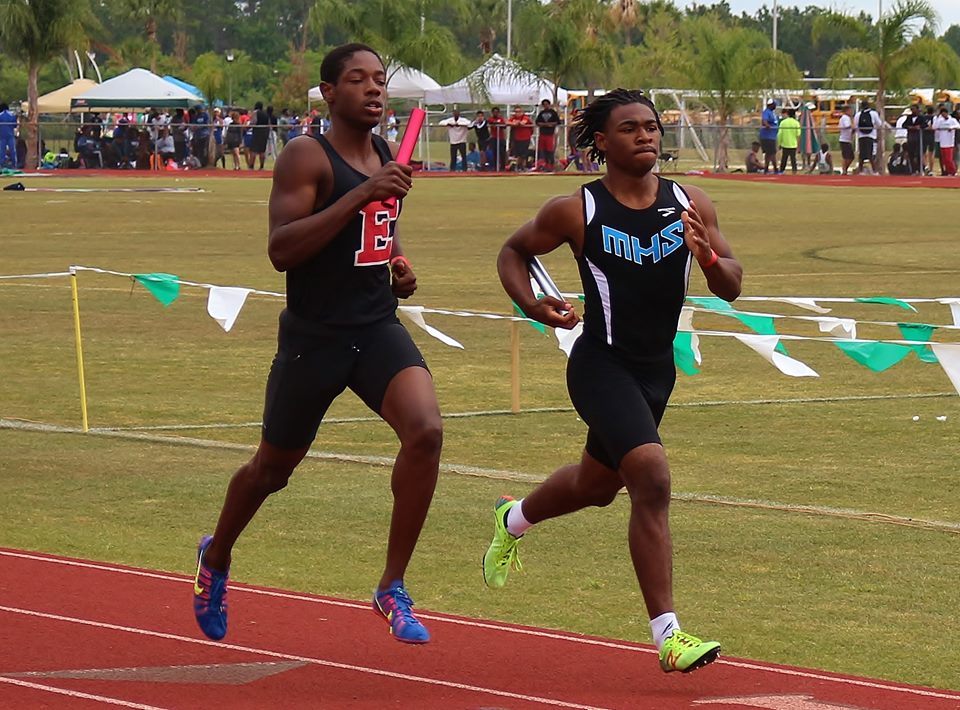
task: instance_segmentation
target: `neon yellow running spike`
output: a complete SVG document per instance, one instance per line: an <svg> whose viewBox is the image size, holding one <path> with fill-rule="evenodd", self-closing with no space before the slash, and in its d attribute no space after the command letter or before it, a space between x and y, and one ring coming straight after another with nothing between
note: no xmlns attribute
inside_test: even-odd
<svg viewBox="0 0 960 710"><path fill-rule="evenodd" d="M678 671L686 673L696 670L712 662L718 658L720 651L720 646L719 642L709 641L705 642L700 639L678 630L673 632L664 642L659 653L659 660L661 668L664 672L671 672Z"/></svg>
<svg viewBox="0 0 960 710"><path fill-rule="evenodd" d="M495 523L493 539L483 559L483 572L486 585L491 588L500 588L504 586L511 566L519 572L522 568L517 549L520 538L514 536L507 531L505 521L506 513L519 502L508 496L503 496L496 502L494 512Z"/></svg>

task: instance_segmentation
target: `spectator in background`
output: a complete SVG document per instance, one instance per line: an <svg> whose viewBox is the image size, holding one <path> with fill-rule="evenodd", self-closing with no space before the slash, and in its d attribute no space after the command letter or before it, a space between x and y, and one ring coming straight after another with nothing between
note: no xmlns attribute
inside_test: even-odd
<svg viewBox="0 0 960 710"><path fill-rule="evenodd" d="M763 168L760 159L760 152L762 147L760 142L754 141L751 145L751 149L746 155L745 164L746 162L746 172L750 174L760 173Z"/></svg>
<svg viewBox="0 0 960 710"><path fill-rule="evenodd" d="M911 172L909 156L901 144L895 144L887 164L888 173L892 175L909 175Z"/></svg>
<svg viewBox="0 0 960 710"><path fill-rule="evenodd" d="M388 141L395 142L397 141L399 133L399 121L393 108L387 109L386 122L385 120L386 126L385 136Z"/></svg>
<svg viewBox="0 0 960 710"><path fill-rule="evenodd" d="M222 114L222 109L218 107L214 109L212 121L213 129L213 136L215 149L214 158L214 168L222 163L224 170L226 166L224 143L225 120Z"/></svg>
<svg viewBox="0 0 960 710"><path fill-rule="evenodd" d="M265 155L271 129L269 116L264 110L262 102L258 101L254 107L254 112L251 118L252 133L247 161L249 169L253 169L257 158L259 158L259 170L264 169Z"/></svg>
<svg viewBox="0 0 960 710"><path fill-rule="evenodd" d="M938 115L933 124L936 135L939 141L940 151L940 158L942 169L942 175L953 176L957 175L957 168L954 159L954 153L957 129L960 129L960 121L949 114L948 110L945 106L941 106Z"/></svg>
<svg viewBox="0 0 960 710"><path fill-rule="evenodd" d="M466 155L466 165L468 171L474 171L479 170L481 163L481 153L478 151L476 143L471 142L468 147L468 151Z"/></svg>
<svg viewBox="0 0 960 710"><path fill-rule="evenodd" d="M834 166L832 157L830 150L829 143L823 142L818 153L815 168L821 175L834 173ZM815 167L811 166L811 173Z"/></svg>
<svg viewBox="0 0 960 710"><path fill-rule="evenodd" d="M175 142L168 128L161 128L159 134L159 136L156 142L156 152L160 159L162 165L166 165L168 161L172 160L176 161L176 153Z"/></svg>
<svg viewBox="0 0 960 710"><path fill-rule="evenodd" d="M879 173L881 167L875 164L876 158L875 147L879 135L878 130L884 123L877 112L871 108L869 102L865 100L861 102L860 110L854 117L853 122L858 137L859 159L858 172L863 174L864 162L869 162L874 172Z"/></svg>
<svg viewBox="0 0 960 710"><path fill-rule="evenodd" d="M553 108L549 99L544 99L541 103L541 109L536 117L535 122L539 129L537 148L539 159L543 161L544 168L553 171L555 167L556 130L561 121L559 114Z"/></svg>
<svg viewBox="0 0 960 710"><path fill-rule="evenodd" d="M276 160L278 153L277 145L278 139L276 127L278 126L278 120L274 113L274 107L270 104L266 110L268 129L268 139L265 154Z"/></svg>
<svg viewBox="0 0 960 710"><path fill-rule="evenodd" d="M796 155L802 126L796 118L796 110L791 108L786 110L786 117L779 122L777 137L777 144L782 148L782 152L779 172L784 174L788 158L789 158L793 174L797 174L797 166Z"/></svg>
<svg viewBox="0 0 960 710"><path fill-rule="evenodd" d="M935 132L933 128L933 123L935 116L934 110L932 106L928 106L922 118L921 142L923 150L923 156L922 160L925 164L925 174L929 175L933 174L934 159L936 150Z"/></svg>
<svg viewBox="0 0 960 710"><path fill-rule="evenodd" d="M848 105L844 108L839 120L839 143L841 151L842 165L842 174L847 175L849 167L855 158L855 153L853 145L853 107Z"/></svg>
<svg viewBox="0 0 960 710"><path fill-rule="evenodd" d="M490 130L490 141L492 145L492 152L494 156L494 161L492 164L494 170L499 172L503 170L507 156L506 147L506 120L501 116L499 107L492 107L491 112L491 116L488 123Z"/></svg>
<svg viewBox="0 0 960 710"><path fill-rule="evenodd" d="M462 159L459 163L461 171L466 171L466 141L469 130L472 124L470 120L462 116L458 109L453 109L452 116L440 121L439 125L447 128L450 147L450 159L448 170L453 171L457 170L458 163L457 159L458 153Z"/></svg>
<svg viewBox="0 0 960 710"><path fill-rule="evenodd" d="M195 112L192 121L194 125L192 136L192 152L199 162L200 167L206 167L209 161L209 143L211 135L210 122L210 115L205 109L203 105L196 105Z"/></svg>
<svg viewBox="0 0 960 710"><path fill-rule="evenodd" d="M133 155L131 142L128 138L128 133L132 133L132 129L129 128L130 121L125 113L119 113L113 132L113 145L117 160L119 169L126 169L130 167L130 160Z"/></svg>
<svg viewBox="0 0 960 710"><path fill-rule="evenodd" d="M225 150L231 154L235 172L240 170L241 161L240 154L240 149L243 142L243 131L244 131L238 111L233 110L224 121L225 129Z"/></svg>
<svg viewBox="0 0 960 710"><path fill-rule="evenodd" d="M477 141L477 145L482 158L481 165L481 169L489 169L491 164L486 159L487 144L490 142L490 129L485 117L484 112L481 110L476 113L475 118L472 123L472 127L475 133Z"/></svg>
<svg viewBox="0 0 960 710"><path fill-rule="evenodd" d="M9 109L8 103L0 103L0 167L9 167L12 169L16 169L18 165L16 139L17 118Z"/></svg>
<svg viewBox="0 0 960 710"><path fill-rule="evenodd" d="M178 108L169 123L170 128L169 132L173 141L176 159L179 164L185 157L187 152L186 129L186 118L183 109Z"/></svg>
<svg viewBox="0 0 960 710"><path fill-rule="evenodd" d="M916 104L912 104L909 109L909 113L904 119L902 126L906 133L905 147L910 164L912 173L920 174L922 166L923 150L921 143L922 133L922 117L920 113L920 107Z"/></svg>
<svg viewBox="0 0 960 710"><path fill-rule="evenodd" d="M507 122L510 127L510 134L511 140L510 155L516 160L516 167L518 171L529 168L530 142L533 131L533 122L520 105L514 107L514 113Z"/></svg>
<svg viewBox="0 0 960 710"><path fill-rule="evenodd" d="M102 128L103 120L99 113L100 112L93 112L88 118L88 123L90 124L91 130L88 134L90 137L98 141L102 138Z"/></svg>
<svg viewBox="0 0 960 710"><path fill-rule="evenodd" d="M773 99L767 101L766 107L761 116L761 128L759 133L759 137L764 156L764 165L763 172L767 173L772 165L774 172L776 172L777 165L777 141L779 121L775 111L776 103Z"/></svg>

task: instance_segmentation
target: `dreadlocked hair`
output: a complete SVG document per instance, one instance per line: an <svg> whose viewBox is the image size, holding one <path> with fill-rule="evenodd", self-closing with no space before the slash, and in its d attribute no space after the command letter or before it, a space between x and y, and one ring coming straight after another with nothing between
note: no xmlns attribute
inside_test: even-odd
<svg viewBox="0 0 960 710"><path fill-rule="evenodd" d="M619 106L637 103L647 106L653 111L661 136L664 131L659 115L653 102L645 96L642 90L631 90L618 88L594 99L576 118L574 125L576 132L576 147L581 150L589 150L590 159L600 164L605 163L605 152L596 148L595 133L604 131L609 116L613 109Z"/></svg>

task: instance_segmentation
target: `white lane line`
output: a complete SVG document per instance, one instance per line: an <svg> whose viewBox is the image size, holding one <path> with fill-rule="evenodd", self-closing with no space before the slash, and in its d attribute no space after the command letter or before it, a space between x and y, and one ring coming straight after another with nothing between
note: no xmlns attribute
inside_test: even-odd
<svg viewBox="0 0 960 710"><path fill-rule="evenodd" d="M703 493L688 493L673 491L671 498L676 501L753 508L807 515L837 517L951 533L960 533L960 523L925 519L908 516L825 506L739 498ZM138 440L152 443L171 444L215 449L254 452L256 446L213 440L125 431L92 429L84 435ZM515 471L484 468L464 464L442 463L439 470L444 473L495 480L529 483L540 483L546 476ZM352 463L391 468L395 460L390 457L315 451L310 450L305 457L313 459ZM77 428L4 419L0 419L0 429L11 429L36 432L78 434L83 433Z"/></svg>
<svg viewBox="0 0 960 710"><path fill-rule="evenodd" d="M595 646L646 654L656 654L654 648L549 631L468 619L442 616L421 612L420 617L434 621L563 641L584 645ZM760 671L840 683L844 683L891 691L960 701L960 694L946 694L921 688L891 685L873 681L825 675L797 669L759 664L753 662L728 660L722 658L715 663ZM126 574L175 582L192 584L193 579L170 574L115 567L105 564L45 556L0 549L0 557L5 556L61 565L92 569L112 573ZM239 584L231 584L230 589L252 594L368 611L369 604L309 596L289 592L261 589Z"/></svg>
<svg viewBox="0 0 960 710"><path fill-rule="evenodd" d="M92 700L107 704L115 705L142 710L166 710L157 706L135 703L100 695L96 695L73 690L69 690L51 686L4 677L0 677L0 682L31 689L63 695L75 698Z"/></svg>
<svg viewBox="0 0 960 710"><path fill-rule="evenodd" d="M293 661L297 661L327 667L435 686L450 688L552 706L584 710L608 710L601 707L567 702L560 700L471 685L442 679L418 676L375 668L337 662L326 659L285 653L264 649L183 636L174 634L86 619L53 614L14 607L0 606L0 611L26 616L70 623L91 627L162 639L231 650Z"/></svg>

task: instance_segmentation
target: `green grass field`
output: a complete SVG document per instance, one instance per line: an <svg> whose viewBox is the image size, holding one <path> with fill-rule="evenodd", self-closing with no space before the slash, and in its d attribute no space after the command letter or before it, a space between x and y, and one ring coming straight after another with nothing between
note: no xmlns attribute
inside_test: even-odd
<svg viewBox="0 0 960 710"><path fill-rule="evenodd" d="M871 373L824 342L787 343L791 354L820 372L821 378L789 379L732 338L702 338L702 374L680 378L661 431L673 466L675 502L672 510L677 608L686 629L722 640L726 654L955 689L960 688L960 650L955 646L960 512L957 453L959 400L941 367L910 357L884 373ZM188 573L198 536L213 527L228 478L249 454L214 444L256 444L265 377L274 351L279 300L252 296L228 335L206 313L206 291L189 288L167 309L128 279L83 272L79 284L91 427L193 426L148 435L205 439L211 446L178 446L156 440L1 429L0 545ZM484 589L478 563L489 540L491 503L502 491L521 496L536 478L579 456L585 429L572 411L447 419L443 475L408 581L420 607L648 642L649 632L625 543L627 500L546 523L523 543L524 572L498 594ZM960 245L951 227L952 190L797 186L690 179L706 189L718 206L722 228L745 268L744 296L959 296ZM2 193L2 274L51 273L75 263L126 272L170 272L188 280L280 291L284 282L265 258L267 181L178 178L23 180L33 186L202 185L204 194ZM380 572L390 509L388 467L307 459L289 488L266 505L237 546L233 574L238 580L365 600ZM510 313L494 271L498 245L548 197L576 189L577 177L420 179L404 208L401 237L421 284L412 302L430 307ZM69 283L62 278L0 282L0 417L72 427L81 423ZM434 373L441 406L448 413L510 408L508 323L428 314L427 321L466 345L455 351L411 327ZM563 355L552 340L523 325L521 375L523 408L567 407ZM385 423L364 421L326 424L315 445L317 452L392 457L397 444ZM929 303L914 314L885 305L837 304L832 315L875 321L951 322L948 307ZM544 260L562 289L580 290L570 254L555 253ZM330 410L336 420L369 414L350 393ZM786 305L742 303L743 310L810 315ZM777 322L780 332L817 336L815 323ZM860 325L861 337L898 338L896 327ZM733 330L737 322L698 315L697 327ZM691 294L706 294L702 274L693 274ZM504 478L461 475L470 466ZM935 339L957 342L957 331L939 330Z"/></svg>

